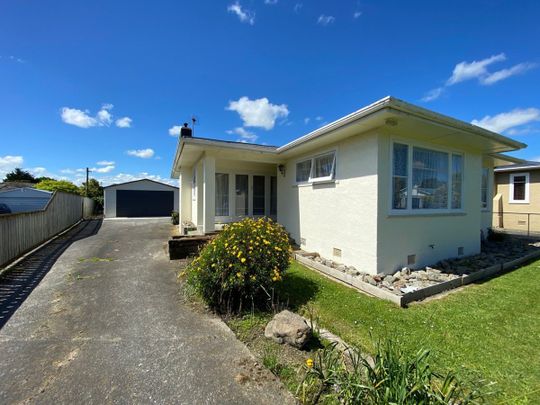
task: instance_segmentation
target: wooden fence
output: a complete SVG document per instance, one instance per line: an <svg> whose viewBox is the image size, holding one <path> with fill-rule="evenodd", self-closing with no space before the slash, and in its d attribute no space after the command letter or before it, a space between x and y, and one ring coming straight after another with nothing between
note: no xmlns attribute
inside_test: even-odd
<svg viewBox="0 0 540 405"><path fill-rule="evenodd" d="M44 209L37 211L0 215L0 267L35 247L74 224L82 218L90 216L93 212L94 202L88 198L61 192L55 192Z"/></svg>

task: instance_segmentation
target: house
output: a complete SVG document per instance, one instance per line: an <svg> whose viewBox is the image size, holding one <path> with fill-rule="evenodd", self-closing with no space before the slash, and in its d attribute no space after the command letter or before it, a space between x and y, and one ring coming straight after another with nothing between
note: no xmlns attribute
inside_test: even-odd
<svg viewBox="0 0 540 405"><path fill-rule="evenodd" d="M41 190L29 187L15 188L7 188L0 189L0 204L6 204L10 209L12 213L38 211L44 209L50 200L53 193L49 191Z"/></svg>
<svg viewBox="0 0 540 405"><path fill-rule="evenodd" d="M153 217L170 216L177 206L178 208L179 194L178 187L148 179L139 180L122 183L114 184L104 187L104 214L106 218L121 217Z"/></svg>
<svg viewBox="0 0 540 405"><path fill-rule="evenodd" d="M511 160L500 153L521 149L526 145L485 129L434 112L391 97L387 97L279 147L249 144L193 137L187 125L182 129L172 169L172 177L180 180L181 193L179 209L181 221L192 221L201 233L213 232L220 224L235 221L246 216L269 216L280 222L303 249L370 273L390 273L403 266L417 267L433 263L445 258L475 254L480 251L481 236L491 224L491 212L482 212L481 189L483 168L491 173L495 165L507 164Z"/></svg>
<svg viewBox="0 0 540 405"><path fill-rule="evenodd" d="M511 165L496 167L494 171L494 198L493 221L494 228L500 228L511 232L524 233L540 232L540 162L534 162L530 161Z"/></svg>

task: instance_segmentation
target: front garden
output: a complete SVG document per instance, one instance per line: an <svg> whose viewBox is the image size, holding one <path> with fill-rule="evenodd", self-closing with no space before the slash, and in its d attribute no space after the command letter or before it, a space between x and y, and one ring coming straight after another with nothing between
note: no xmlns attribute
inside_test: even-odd
<svg viewBox="0 0 540 405"><path fill-rule="evenodd" d="M224 238L209 244L195 264L188 268L187 276L212 309L220 313L239 338L244 341L267 368L280 377L285 384L303 403L356 402L343 396L355 394L366 403L385 403L384 392L409 391L408 399L398 403L444 403L444 385L448 378L462 400L480 388L486 403L532 404L540 395L540 361L538 356L540 325L540 300L536 288L540 280L540 261L493 279L461 289L443 297L412 305L407 310L365 295L331 280L293 261L287 268L282 253L285 249L284 236L278 228L276 238L272 239L275 230L263 222L250 224L254 228L255 234L242 227L234 234L244 232L242 237L224 233L235 241L233 252ZM314 328L314 337L303 350L276 343L264 337L264 328L275 312L285 307L316 321L317 325L334 333L363 353L374 355L384 367L377 368L378 373L368 371L370 364L358 365L360 372L354 375L354 363L340 355L333 359L334 354L324 339L318 339L317 328ZM409 395L420 384L423 397ZM258 255L256 242L261 244L264 254ZM256 288L258 279L263 281L263 291ZM199 283L204 279L204 287Z"/></svg>

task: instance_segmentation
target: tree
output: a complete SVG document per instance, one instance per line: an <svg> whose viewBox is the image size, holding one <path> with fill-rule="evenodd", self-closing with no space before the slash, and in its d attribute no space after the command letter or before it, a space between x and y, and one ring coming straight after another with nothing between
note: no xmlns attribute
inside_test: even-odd
<svg viewBox="0 0 540 405"><path fill-rule="evenodd" d="M74 184L68 181L62 180L43 180L36 185L36 189L39 189L49 191L59 191L79 195L80 193L79 188Z"/></svg>
<svg viewBox="0 0 540 405"><path fill-rule="evenodd" d="M29 172L21 169L22 168L16 168L11 172L6 174L5 179L2 181L7 182L18 182L16 181L24 182L37 183L37 181L35 177Z"/></svg>
<svg viewBox="0 0 540 405"><path fill-rule="evenodd" d="M88 184L88 197L93 199L99 206L103 206L103 188L100 184L96 179L89 179ZM83 182L79 189L80 195L86 195L86 182Z"/></svg>

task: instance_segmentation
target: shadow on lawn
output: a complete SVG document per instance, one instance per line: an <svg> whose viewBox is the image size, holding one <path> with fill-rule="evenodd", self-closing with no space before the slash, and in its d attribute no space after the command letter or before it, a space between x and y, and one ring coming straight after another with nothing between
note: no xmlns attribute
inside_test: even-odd
<svg viewBox="0 0 540 405"><path fill-rule="evenodd" d="M288 273L284 277L283 282L276 291L277 292L279 301L285 304L288 309L295 312L299 310L302 306L306 304L315 296L318 291L319 287L316 283L312 281L295 274Z"/></svg>

